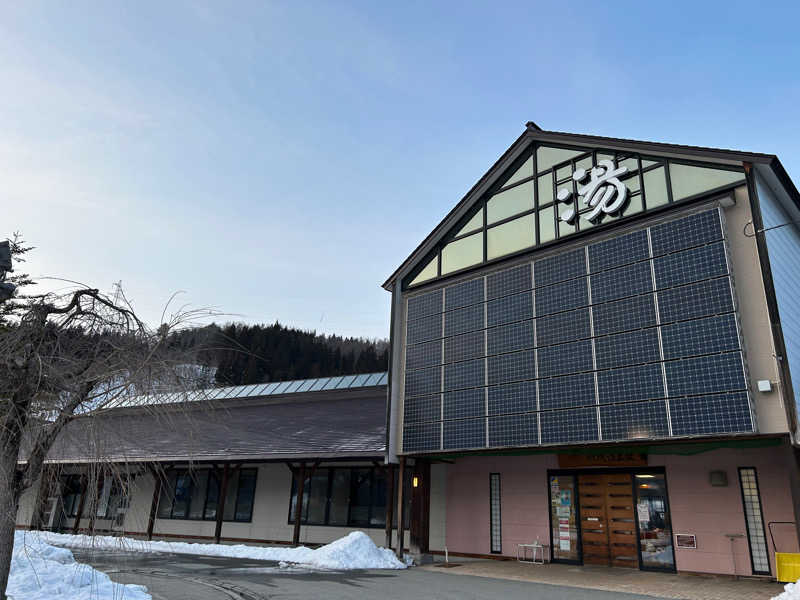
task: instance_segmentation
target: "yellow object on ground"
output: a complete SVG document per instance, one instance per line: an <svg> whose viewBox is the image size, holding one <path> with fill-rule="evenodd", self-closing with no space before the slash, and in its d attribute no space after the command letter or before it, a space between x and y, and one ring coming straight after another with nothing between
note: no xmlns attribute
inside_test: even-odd
<svg viewBox="0 0 800 600"><path fill-rule="evenodd" d="M790 582L794 582L800 579L800 553L779 553L775 552L776 568L776 577L778 581L786 583Z"/></svg>

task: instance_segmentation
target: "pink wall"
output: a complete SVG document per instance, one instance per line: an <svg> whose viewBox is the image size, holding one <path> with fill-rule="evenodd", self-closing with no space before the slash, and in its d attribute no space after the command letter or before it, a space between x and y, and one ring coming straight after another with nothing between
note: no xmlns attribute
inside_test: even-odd
<svg viewBox="0 0 800 600"><path fill-rule="evenodd" d="M746 533L737 468L741 466L756 467L765 521L794 521L788 480L789 452L783 447L745 450L723 449L691 456L650 455L649 466L664 466L666 470L673 532L697 534L698 549L694 550L676 550L677 570L729 574L734 572L731 543L724 533ZM515 457L480 457L460 458L453 464L447 465L446 506L446 545L450 552L486 554L490 552L489 525L489 473L501 472L501 503L502 549L504 555L515 556L518 543L530 543L538 537L542 542L549 542L549 520L546 470L558 468L556 455L534 455ZM736 574L751 574L747 538L735 540ZM775 531L779 550L794 551L798 545L791 528L784 527ZM728 487L712 487L707 480L710 470L725 470L728 476Z"/></svg>

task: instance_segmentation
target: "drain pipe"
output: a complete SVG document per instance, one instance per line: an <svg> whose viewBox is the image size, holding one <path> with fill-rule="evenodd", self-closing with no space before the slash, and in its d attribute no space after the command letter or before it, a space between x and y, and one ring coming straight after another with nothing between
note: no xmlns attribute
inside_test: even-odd
<svg viewBox="0 0 800 600"><path fill-rule="evenodd" d="M733 573L734 579L738 579L738 576L736 568L735 551L735 540L744 537L744 534L740 533L729 533L724 535L730 540L731 544L731 554L733 569Z"/></svg>
<svg viewBox="0 0 800 600"><path fill-rule="evenodd" d="M449 565L449 556L447 547L445 545L445 564L448 565Z"/></svg>

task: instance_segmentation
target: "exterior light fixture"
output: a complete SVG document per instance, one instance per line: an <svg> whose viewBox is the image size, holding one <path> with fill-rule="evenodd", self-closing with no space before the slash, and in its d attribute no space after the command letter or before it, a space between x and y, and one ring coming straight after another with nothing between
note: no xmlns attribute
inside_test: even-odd
<svg viewBox="0 0 800 600"><path fill-rule="evenodd" d="M654 475L650 474L638 474L634 477L641 479L650 479L655 477Z"/></svg>
<svg viewBox="0 0 800 600"><path fill-rule="evenodd" d="M413 488L417 488L419 485L419 477L415 475L412 479L412 486Z"/></svg>

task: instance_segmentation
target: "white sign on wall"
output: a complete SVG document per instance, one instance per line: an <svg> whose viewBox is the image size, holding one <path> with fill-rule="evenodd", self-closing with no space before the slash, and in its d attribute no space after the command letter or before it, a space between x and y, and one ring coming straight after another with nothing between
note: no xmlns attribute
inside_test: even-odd
<svg viewBox="0 0 800 600"><path fill-rule="evenodd" d="M579 184L578 190L578 199L574 201L573 205L559 215L562 221L570 223L574 221L580 209L577 205L580 201L592 209L582 216L593 223L601 214L613 214L617 212L623 207L627 197L627 188L617 177L624 174L628 171L626 166L616 167L612 160L605 159L599 161L597 166L587 172L585 168L578 168L573 172L572 179ZM558 201L569 202L572 196L572 191L566 188L560 188L557 194ZM589 181L582 185L588 175Z"/></svg>

